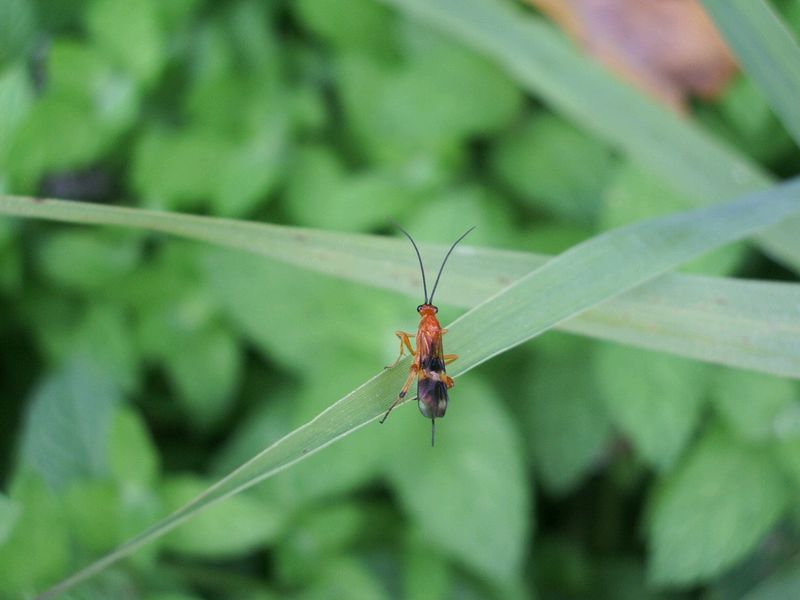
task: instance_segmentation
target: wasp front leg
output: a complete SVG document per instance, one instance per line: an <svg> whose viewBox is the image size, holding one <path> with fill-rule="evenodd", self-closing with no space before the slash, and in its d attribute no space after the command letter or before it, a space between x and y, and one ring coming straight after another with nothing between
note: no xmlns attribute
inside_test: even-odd
<svg viewBox="0 0 800 600"><path fill-rule="evenodd" d="M398 364L404 355L404 350L406 347L412 356L416 356L416 351L411 347L410 337L416 335L412 333L408 333L400 331L396 331L395 334L400 340L400 344L399 355L395 362L390 365L385 367L387 369L392 368Z"/></svg>

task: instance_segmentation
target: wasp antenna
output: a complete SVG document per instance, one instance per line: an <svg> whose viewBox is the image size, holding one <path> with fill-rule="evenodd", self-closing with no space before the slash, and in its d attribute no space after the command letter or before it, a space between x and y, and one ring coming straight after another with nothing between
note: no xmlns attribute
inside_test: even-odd
<svg viewBox="0 0 800 600"><path fill-rule="evenodd" d="M428 304L428 297L426 281L423 263L419 250L415 242L410 234L403 228L399 224L395 222L394 224L410 241L416 252L418 259L422 277L425 300L424 304Z"/></svg>
<svg viewBox="0 0 800 600"><path fill-rule="evenodd" d="M430 298L430 303L434 302L433 301L433 297L435 293L437 286L445 265L449 257L453 250L459 242L465 238L471 231L475 229L475 226L470 228L455 241L450 248L442 262L441 266L437 275Z"/></svg>
<svg viewBox="0 0 800 600"><path fill-rule="evenodd" d="M435 445L435 419L431 419L432 425L432 438L431 436L432 447L436 446Z"/></svg>

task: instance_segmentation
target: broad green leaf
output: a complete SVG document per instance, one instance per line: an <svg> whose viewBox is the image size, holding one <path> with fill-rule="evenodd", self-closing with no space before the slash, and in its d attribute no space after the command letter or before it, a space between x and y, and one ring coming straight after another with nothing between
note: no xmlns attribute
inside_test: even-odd
<svg viewBox="0 0 800 600"><path fill-rule="evenodd" d="M541 97L556 110L615 146L656 175L671 183L694 203L709 204L764 188L770 180L758 166L712 137L688 120L672 113L604 71L553 29L512 3L483 0L383 0L425 23L450 33L476 51L493 60L524 88ZM771 255L795 267L800 267L800 245L796 237L797 223L787 222L758 236L758 241Z"/></svg>
<svg viewBox="0 0 800 600"><path fill-rule="evenodd" d="M564 493L571 490L599 459L609 437L610 427L608 416L597 391L591 368L592 352L585 344L571 340L561 351L535 357L533 368L524 376L519 388L523 393L512 402L519 405L525 419L528 444L531 450L537 475L545 487L556 493Z"/></svg>
<svg viewBox="0 0 800 600"><path fill-rule="evenodd" d="M301 586L309 580L309 574L320 570L326 562L346 551L362 533L367 524L365 512L368 508L368 504L344 503L331 504L329 500L327 505L301 517L275 551L275 561L280 580L284 585Z"/></svg>
<svg viewBox="0 0 800 600"><path fill-rule="evenodd" d="M94 554L106 552L124 540L125 534L122 526L123 518L121 506L122 501L120 489L108 480L93 480L73 484L66 493L64 501L69 528L79 543Z"/></svg>
<svg viewBox="0 0 800 600"><path fill-rule="evenodd" d="M731 144L745 151L754 159L762 164L775 164L782 160L783 156L791 155L795 150L796 146L792 137L788 134L755 84L751 79L740 77L733 80L721 98L716 103L700 105L696 113L698 121Z"/></svg>
<svg viewBox="0 0 800 600"><path fill-rule="evenodd" d="M727 41L748 76L754 80L797 143L800 144L800 110L795 99L800 97L800 47L797 41L767 0L703 0L703 4Z"/></svg>
<svg viewBox="0 0 800 600"><path fill-rule="evenodd" d="M746 556L775 524L787 506L789 498L784 479L768 452L742 444L720 432L712 431L707 433L676 471L668 476L655 498L649 530L649 542L651 553L649 569L652 580L662 584L689 584L715 576Z"/></svg>
<svg viewBox="0 0 800 600"><path fill-rule="evenodd" d="M668 275L613 299L559 325L567 331L737 367L753 369L781 376L800 377L800 350L793 334L798 325L796 307L800 300L800 288L793 284L688 276ZM37 201L22 197L0 196L0 213L78 223L90 223L138 227L242 249L300 267L408 294L418 301L421 283L417 261L405 240L277 226L55 200ZM465 308L474 306L549 260L546 256L464 246L456 249L448 265L448 273L436 295L442 302ZM448 247L420 244L426 262L438 263ZM225 298L251 298L251 306L259 307L258 297L244 288L237 294L225 294ZM244 309L240 314L255 331L263 324ZM167 278L160 282L153 291L175 284ZM130 294L142 294L136 287Z"/></svg>
<svg viewBox="0 0 800 600"><path fill-rule="evenodd" d="M611 229L649 218L662 216L685 209L686 204L685 199L670 183L653 176L650 171L631 161L622 164L603 193L599 222L601 230ZM680 271L723 275L732 271L742 260L746 251L745 244L731 244L692 261L682 267Z"/></svg>
<svg viewBox="0 0 800 600"><path fill-rule="evenodd" d="M474 184L469 184L452 187L433 197L424 199L423 210L411 211L407 218L400 221L409 231L413 231L417 239L430 239L454 240L463 234L468 224L480 224L468 237L470 244L482 246L504 246L518 234L514 226L514 217L499 197L488 188ZM444 287L448 282L443 281L436 297L445 298ZM428 271L436 267L428 257L429 253L425 252ZM451 293L447 298L448 304L454 300ZM419 297L419 287L412 296ZM460 306L467 306L461 303L456 304Z"/></svg>
<svg viewBox="0 0 800 600"><path fill-rule="evenodd" d="M560 118L551 114L541 113L533 116L520 125L513 128L505 136L500 138L492 154L493 167L503 181L513 189L523 201L561 217L580 222L593 222L599 208L602 191L608 183L613 164L613 160L610 150L606 145Z"/></svg>
<svg viewBox="0 0 800 600"><path fill-rule="evenodd" d="M16 521L4 543L0 543L0 579L3 593L17 598L31 596L43 586L50 584L68 568L71 549L62 505L45 483L31 473L22 471L14 478L9 497L21 509Z"/></svg>
<svg viewBox="0 0 800 600"><path fill-rule="evenodd" d="M21 512L21 508L18 502L14 501L0 493L0 547L6 541L13 530Z"/></svg>
<svg viewBox="0 0 800 600"><path fill-rule="evenodd" d="M461 357L453 364L452 375L457 376L495 356L604 301L619 295L683 263L724 244L744 238L800 212L799 182L793 181L766 192L750 195L733 202L639 223L598 236L567 251L509 286L449 325L448 349ZM208 490L126 544L53 588L45 597L67 589L148 542L173 529L199 511L259 482L377 418L394 397L405 378L404 361L396 368L383 371L226 477L216 483ZM484 571L498 577L508 577L518 567L511 561L487 561L482 564ZM58 206L50 201L21 203L29 216L37 208ZM471 547L463 549L462 559L478 562L482 558ZM250 230L248 224L239 224L239 232ZM142 215L129 209L124 215ZM9 200L4 196L1 204L8 206ZM237 244L245 244L246 240L240 237ZM455 553L462 548L448 548Z"/></svg>
<svg viewBox="0 0 800 600"><path fill-rule="evenodd" d="M425 535L418 530L412 530L407 536L406 545L404 549L403 574L403 597L409 600L443 600L450 597L449 593L453 578L450 567L441 553L435 547L425 540Z"/></svg>
<svg viewBox="0 0 800 600"><path fill-rule="evenodd" d="M405 442L407 447L401 459L387 461L387 474L403 505L427 541L478 572L498 582L508 582L520 574L526 538L530 527L529 519L531 499L519 450L521 440L510 419L504 412L493 390L473 376L453 389L446 419L439 421L435 450L425 443L431 424L411 410L399 411L384 424L386 434Z"/></svg>
<svg viewBox="0 0 800 600"><path fill-rule="evenodd" d="M35 102L15 132L8 155L8 171L14 188L33 192L39 180L46 172L70 169L85 165L102 154L109 140L105 131L101 129L92 108L82 101L67 97L45 95Z"/></svg>
<svg viewBox="0 0 800 600"><path fill-rule="evenodd" d="M44 238L37 256L41 271L48 279L68 289L91 292L99 290L132 271L140 257L140 246L138 241L127 236L113 235L99 235L95 232L73 230L58 232Z"/></svg>
<svg viewBox="0 0 800 600"><path fill-rule="evenodd" d="M7 155L10 149L14 133L27 114L33 101L33 90L25 69L20 65L14 65L0 70L0 119L0 188L5 187L6 167Z"/></svg>
<svg viewBox="0 0 800 600"><path fill-rule="evenodd" d="M116 411L113 419L110 434L108 456L109 470L112 477L124 485L137 486L143 488L149 488L157 479L159 468L159 455L143 420L132 408L122 407Z"/></svg>
<svg viewBox="0 0 800 600"><path fill-rule="evenodd" d="M632 348L606 344L599 348L595 358L595 371L598 388L613 423L624 434L647 462L662 470L669 468L677 458L698 424L706 393L707 368L701 364L681 358L665 356Z"/></svg>
<svg viewBox="0 0 800 600"><path fill-rule="evenodd" d="M115 384L123 391L130 392L137 388L140 371L140 357L133 338L128 316L117 304L96 302L75 327L75 331L62 350L61 359L66 360L68 354L79 354L87 357L97 365L99 370L111 376Z"/></svg>
<svg viewBox="0 0 800 600"><path fill-rule="evenodd" d="M240 495L229 502L218 506L196 519L191 527L180 529L167 536L164 541L165 547L174 552L187 556L211 558L228 558L247 553L260 546L274 539L282 526L282 517L279 511L264 502L249 495ZM191 476L171 477L163 484L162 493L165 503L169 509L174 510L202 493L207 483Z"/></svg>
<svg viewBox="0 0 800 600"><path fill-rule="evenodd" d="M176 337L181 345L163 356L164 367L178 393L181 403L190 419L201 428L212 428L215 423L219 423L230 409L242 370L242 356L236 340L227 329L220 327L210 327L186 332Z"/></svg>
<svg viewBox="0 0 800 600"><path fill-rule="evenodd" d="M352 557L340 556L330 562L311 587L299 596L304 600L326 600L330 598L346 598L354 600L387 600L391 597L380 579L373 573L365 568L363 562Z"/></svg>
<svg viewBox="0 0 800 600"><path fill-rule="evenodd" d="M768 577L754 588L749 591L743 596L743 600L792 600L800 596L800 569L795 561L794 562Z"/></svg>
<svg viewBox="0 0 800 600"><path fill-rule="evenodd" d="M32 467L51 487L63 490L71 484L82 479L105 474L108 468L108 442L114 408L121 400L119 391L110 378L89 361L78 357L69 362L45 379L35 392L31 400L23 435L21 453L21 464Z"/></svg>
<svg viewBox="0 0 800 600"><path fill-rule="evenodd" d="M91 4L87 15L88 27L96 43L124 70L146 85L152 84L161 70L165 52L165 37L160 25L154 0L96 0Z"/></svg>
<svg viewBox="0 0 800 600"><path fill-rule="evenodd" d="M373 0L344 0L333 5L326 0L301 0L293 4L292 11L297 15L303 26L330 44L342 50L357 50L367 54L388 57L396 50L396 35L394 19L390 11Z"/></svg>
<svg viewBox="0 0 800 600"><path fill-rule="evenodd" d="M28 54L33 48L36 36L36 12L34 4L27 0L4 0L0 5L0 69L15 60L24 60L28 58Z"/></svg>
<svg viewBox="0 0 800 600"><path fill-rule="evenodd" d="M732 429L744 437L756 441L785 436L789 432L785 431L788 418L796 421L800 405L800 396L796 383L788 380L755 373L729 369L725 369L720 371L714 379L711 394L713 404L717 411Z"/></svg>

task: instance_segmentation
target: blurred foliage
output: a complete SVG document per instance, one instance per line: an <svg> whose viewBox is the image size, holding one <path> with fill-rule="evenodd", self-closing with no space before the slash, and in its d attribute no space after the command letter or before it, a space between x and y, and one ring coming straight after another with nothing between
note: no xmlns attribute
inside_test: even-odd
<svg viewBox="0 0 800 600"><path fill-rule="evenodd" d="M217 506L79 588L71 597L161 600L203 598L615 598L698 597L795 598L798 584L800 470L800 406L796 382L693 363L688 360L550 333L459 380L434 450L428 446L429 424L412 409L399 410L386 425L365 428L261 485ZM46 195L359 232L387 233L394 218L424 240L447 242L475 223L474 244L556 253L600 231L686 207L682 194L614 152L606 143L538 104L486 57L372 0L225 1L195 0L5 0L0 3L0 192ZM414 305L404 298L245 255L137 233L2 221L0 235L0 598L26 598L133 536L368 378L395 357L394 331L415 326ZM795 173L800 165L790 139L751 82L741 76L719 100L694 107L697 120L778 174ZM688 271L788 277L756 252L737 244L693 262ZM796 24L798 2L777 3ZM457 312L443 305L445 323Z"/></svg>

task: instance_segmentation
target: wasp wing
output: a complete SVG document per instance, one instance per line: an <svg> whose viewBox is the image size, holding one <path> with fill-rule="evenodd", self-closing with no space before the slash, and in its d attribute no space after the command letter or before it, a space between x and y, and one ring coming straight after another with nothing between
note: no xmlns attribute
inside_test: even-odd
<svg viewBox="0 0 800 600"><path fill-rule="evenodd" d="M446 373L441 339L437 340L429 340L424 346L424 352L420 357L420 370L418 377L417 393L419 410L426 418L439 418L444 416L448 401L448 388L440 376Z"/></svg>

